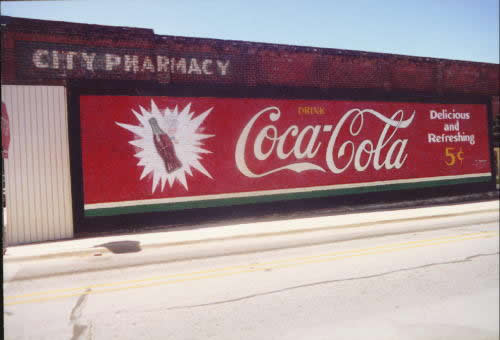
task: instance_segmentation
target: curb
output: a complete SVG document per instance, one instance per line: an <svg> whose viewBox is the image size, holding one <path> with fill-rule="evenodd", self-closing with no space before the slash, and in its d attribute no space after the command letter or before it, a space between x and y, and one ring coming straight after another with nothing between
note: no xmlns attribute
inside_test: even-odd
<svg viewBox="0 0 500 340"><path fill-rule="evenodd" d="M255 239L283 235L297 235L309 233L323 232L339 230L346 230L377 225L387 225L399 223L423 221L428 219L447 218L462 216L468 216L486 213L498 213L498 209L486 208L471 211L451 213L430 213L416 217L392 218L385 218L353 223L340 223L342 224L307 228L286 228L279 230L275 230L256 232L244 225L236 226L227 233L220 236L179 240L166 240L162 242L144 243L140 245L142 249L152 249L191 245L205 244L224 241L251 239ZM19 255L9 256L8 252L3 259L4 263L16 263L37 260L46 260L71 257L79 257L98 253L103 254L112 254L112 251L102 246L89 246L69 251L62 251L50 253L42 253L27 255ZM169 230L162 232L164 238L182 231L178 230ZM97 243L102 243L108 239L113 239L113 236L93 239ZM368 232L362 236L367 238L377 234L378 229L374 229L372 232ZM132 234L130 235L120 236L120 238L136 238L140 239L140 234ZM199 229L200 230L191 230L187 232L199 232L208 230ZM62 241L63 242L73 242L76 240ZM408 232L417 231L412 228ZM392 212L386 212L388 216ZM212 227L215 228L225 228L223 227ZM432 229L441 229L438 227Z"/></svg>

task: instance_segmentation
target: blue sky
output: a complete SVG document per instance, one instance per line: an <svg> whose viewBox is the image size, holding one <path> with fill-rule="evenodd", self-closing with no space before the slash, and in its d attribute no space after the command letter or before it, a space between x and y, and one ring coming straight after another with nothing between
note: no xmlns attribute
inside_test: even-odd
<svg viewBox="0 0 500 340"><path fill-rule="evenodd" d="M1 15L106 25L151 28L158 34L200 37L346 49L494 63L499 63L499 0L336 0L325 1L319 0L300 1L254 0L240 1L236 0L158 1L107 0L93 1L17 1L1 2Z"/></svg>

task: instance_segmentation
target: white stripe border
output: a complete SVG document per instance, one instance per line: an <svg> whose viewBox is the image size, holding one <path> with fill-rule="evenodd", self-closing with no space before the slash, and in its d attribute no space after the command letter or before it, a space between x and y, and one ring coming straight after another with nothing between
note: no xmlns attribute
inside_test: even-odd
<svg viewBox="0 0 500 340"><path fill-rule="evenodd" d="M84 205L84 210L90 210L106 208L126 207L131 206L149 205L198 201L235 198L239 198L285 194L319 191L336 189L353 188L366 187L395 184L417 183L422 182L447 180L483 177L489 177L493 174L489 172L454 176L444 176L394 180L346 184L287 189L267 190L260 191L242 192L223 194L192 196L187 196L171 198L152 199L101 203L87 204Z"/></svg>

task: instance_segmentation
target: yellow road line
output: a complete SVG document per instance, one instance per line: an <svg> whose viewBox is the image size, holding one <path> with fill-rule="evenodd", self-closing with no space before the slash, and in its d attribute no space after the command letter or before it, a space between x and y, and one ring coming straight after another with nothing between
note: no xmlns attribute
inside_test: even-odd
<svg viewBox="0 0 500 340"><path fill-rule="evenodd" d="M328 253L317 255L293 258L269 261L250 265L239 265L199 271L158 276L141 279L121 281L101 284L97 284L80 287L60 289L50 290L43 292L38 292L7 297L11 299L30 296L47 294L56 292L75 291L85 290L95 288L120 285L158 280L186 276L191 276L208 273L224 271L241 268L245 268L249 266L268 266L275 263L290 262L309 259L335 256L348 253L356 253L378 249L382 249L429 242L437 240L458 239L475 235L485 235L491 233L496 233L493 231L484 231L486 232L471 233L453 236L448 236L430 239L404 242L359 249L353 249Z"/></svg>
<svg viewBox="0 0 500 340"><path fill-rule="evenodd" d="M255 264L232 266L207 270L154 277L145 279L114 282L112 283L90 285L82 287L52 290L5 297L5 305L11 305L34 302L38 302L69 297L78 296L88 289L91 289L89 294L101 293L170 284L219 277L227 276L258 271L296 266L305 264L325 262L368 255L386 253L415 248L482 238L487 238L498 236L498 232L478 232L449 237L445 237L423 240L384 245L380 246L329 253L319 255L286 259L271 261ZM61 293L64 292L75 292L70 294L55 295L30 299L25 298L37 296ZM113 287L108 289L92 290L92 288L101 288L103 287ZM170 279L184 277L180 279L172 280ZM129 286L118 287L122 285L127 285ZM346 256L339 256L346 254Z"/></svg>
<svg viewBox="0 0 500 340"><path fill-rule="evenodd" d="M419 245L415 245L410 247L389 249L382 250L344 256L311 261L306 261L281 265L270 268L256 268L231 272L226 272L210 275L200 276L169 281L163 281L146 284L120 287L88 292L88 294L106 293L132 289L150 287L162 285L166 285L191 281L197 281L206 279L230 276L238 274L255 272L270 269L290 267L312 263L316 263L333 261L343 259L375 254L389 253L401 250L421 247L438 244L457 242L470 239L490 238L496 235L489 235L487 236L479 236L455 240L450 240ZM85 292L83 291L73 294L61 295L36 299L18 301L10 303L6 303L6 305L12 305L30 303L41 302L63 298L79 296Z"/></svg>
<svg viewBox="0 0 500 340"><path fill-rule="evenodd" d="M412 241L366 248L358 249L354 249L311 256L277 260L248 265L243 265L231 266L207 270L159 276L136 280L121 281L103 284L88 285L83 287L61 289L51 290L43 292L32 293L13 296L7 298L17 298L58 292L79 290L86 290L90 288L94 288L111 286L134 283L173 278L181 276L192 276L200 274L223 271L254 266L268 266L274 263L291 262L299 260L304 260L325 257L329 257L349 253L356 253L368 251L376 249L381 249L397 247L408 245L426 243L439 240L460 239L476 235L499 234L495 232L481 232L477 233L472 233L454 236L450 236L424 240Z"/></svg>

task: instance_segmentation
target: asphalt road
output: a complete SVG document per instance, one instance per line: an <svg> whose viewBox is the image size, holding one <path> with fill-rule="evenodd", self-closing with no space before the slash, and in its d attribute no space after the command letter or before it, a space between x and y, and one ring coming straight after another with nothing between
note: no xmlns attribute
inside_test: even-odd
<svg viewBox="0 0 500 340"><path fill-rule="evenodd" d="M80 273L76 269L72 274L4 282L4 332L7 339L297 339L499 339L499 230L497 221L445 229L370 238L246 254L190 260ZM24 270L18 263L15 268L4 268L4 272Z"/></svg>

